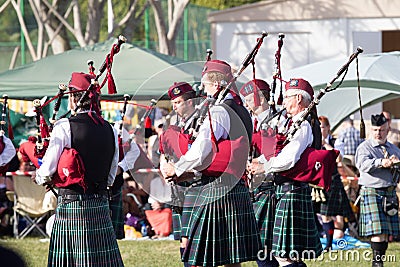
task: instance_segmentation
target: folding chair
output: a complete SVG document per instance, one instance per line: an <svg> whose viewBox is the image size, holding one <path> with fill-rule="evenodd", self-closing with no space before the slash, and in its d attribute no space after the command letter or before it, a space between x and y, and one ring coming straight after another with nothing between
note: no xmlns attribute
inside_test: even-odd
<svg viewBox="0 0 400 267"><path fill-rule="evenodd" d="M26 176L13 176L14 188L14 192L8 191L8 197L14 201L14 237L21 239L25 237L35 229L44 237L48 239L48 235L43 231L39 225L51 212L55 210L56 204L56 199L52 192L46 192L45 186L40 186L31 181L31 178ZM18 224L21 215L26 220L27 224L25 228L18 234Z"/></svg>

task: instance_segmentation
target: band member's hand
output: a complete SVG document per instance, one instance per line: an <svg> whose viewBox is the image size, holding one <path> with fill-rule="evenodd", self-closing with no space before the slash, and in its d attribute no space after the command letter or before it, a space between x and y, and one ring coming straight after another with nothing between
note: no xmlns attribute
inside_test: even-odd
<svg viewBox="0 0 400 267"><path fill-rule="evenodd" d="M264 164L263 163L259 163L257 160L256 162L252 162L250 169L251 170L251 174L256 174L254 175L265 173L264 166Z"/></svg>
<svg viewBox="0 0 400 267"><path fill-rule="evenodd" d="M392 160L390 159L382 159L381 164L383 168L390 168L393 164Z"/></svg>
<svg viewBox="0 0 400 267"><path fill-rule="evenodd" d="M122 173L123 171L123 169L119 166L118 166L116 175L118 175Z"/></svg>
<svg viewBox="0 0 400 267"><path fill-rule="evenodd" d="M177 176L174 177L174 181L177 183L187 181L192 181L195 176L193 172L184 172L181 176L177 177Z"/></svg>
<svg viewBox="0 0 400 267"><path fill-rule="evenodd" d="M175 176L175 169L173 164L171 163L167 163L160 166L161 173L162 173L164 177L171 177Z"/></svg>
<svg viewBox="0 0 400 267"><path fill-rule="evenodd" d="M398 164L400 162L399 158L395 155L391 155L389 159L391 160L393 164Z"/></svg>
<svg viewBox="0 0 400 267"><path fill-rule="evenodd" d="M161 210L163 206L160 202L156 201L152 203L151 206L153 210Z"/></svg>

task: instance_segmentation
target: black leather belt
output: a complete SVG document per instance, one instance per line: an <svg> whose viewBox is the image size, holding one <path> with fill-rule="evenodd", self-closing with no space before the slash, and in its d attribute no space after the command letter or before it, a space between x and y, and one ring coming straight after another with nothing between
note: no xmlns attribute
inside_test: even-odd
<svg viewBox="0 0 400 267"><path fill-rule="evenodd" d="M385 191L388 192L392 192L396 190L396 186L387 186L389 187L376 188L375 190Z"/></svg>

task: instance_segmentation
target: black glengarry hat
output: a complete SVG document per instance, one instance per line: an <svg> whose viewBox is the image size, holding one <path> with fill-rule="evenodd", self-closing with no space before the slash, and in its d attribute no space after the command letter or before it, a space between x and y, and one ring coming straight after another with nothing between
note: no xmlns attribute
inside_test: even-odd
<svg viewBox="0 0 400 267"><path fill-rule="evenodd" d="M387 120L383 114L382 112L381 114L373 115L371 115L371 122L372 126L381 126L387 122Z"/></svg>

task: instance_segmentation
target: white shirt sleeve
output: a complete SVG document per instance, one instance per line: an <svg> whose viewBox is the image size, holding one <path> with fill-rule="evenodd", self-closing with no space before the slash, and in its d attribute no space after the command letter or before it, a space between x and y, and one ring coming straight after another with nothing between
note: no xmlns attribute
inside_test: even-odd
<svg viewBox="0 0 400 267"><path fill-rule="evenodd" d="M40 168L36 172L36 182L40 185L46 182L51 181L51 177L57 170L58 162L61 155L63 151L64 147L71 148L71 134L70 125L68 119L62 119L55 123L51 136L48 147L44 156Z"/></svg>
<svg viewBox="0 0 400 267"><path fill-rule="evenodd" d="M130 144L130 148L129 149L125 154L123 159L118 164L118 166L122 168L124 172L130 169L133 169L136 161L139 157L140 153L139 147L138 146L134 140L132 140Z"/></svg>
<svg viewBox="0 0 400 267"><path fill-rule="evenodd" d="M3 136L3 141L5 145L4 149L0 156L0 166L3 166L10 162L14 156L15 156L16 152L15 148L12 142L9 138L4 135Z"/></svg>
<svg viewBox="0 0 400 267"><path fill-rule="evenodd" d="M108 186L111 186L113 183L114 182L117 171L119 158L119 151L118 138L118 134L117 130L113 127L112 127L114 135L114 139L115 149L111 166L110 171L108 177Z"/></svg>
<svg viewBox="0 0 400 267"><path fill-rule="evenodd" d="M179 160L175 165L175 171L178 177L185 172L197 168L199 171L206 168L206 164L205 160L209 155L212 151L214 145L211 139L210 118L207 116L204 121L199 130L198 136L187 153L179 159ZM210 110L212 127L215 137L217 141L222 138L227 138L229 133L230 127L230 118L228 113L224 107L216 105L218 106L213 106Z"/></svg>
<svg viewBox="0 0 400 267"><path fill-rule="evenodd" d="M270 160L264 163L264 168L267 173L278 172L287 170L293 167L299 159L304 150L312 144L313 140L312 130L310 125L307 121L303 121L300 128L295 133L292 140L283 148L279 154L275 157L270 158Z"/></svg>

